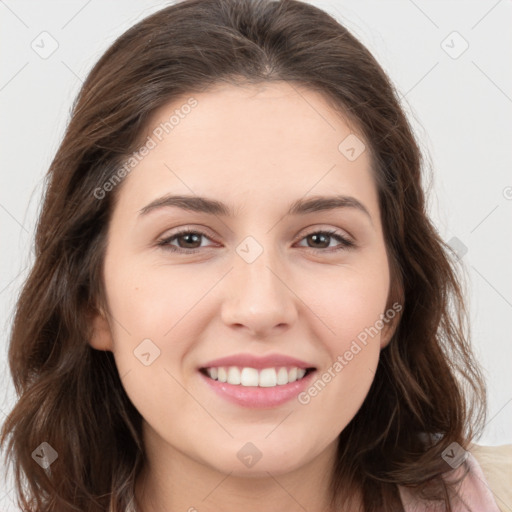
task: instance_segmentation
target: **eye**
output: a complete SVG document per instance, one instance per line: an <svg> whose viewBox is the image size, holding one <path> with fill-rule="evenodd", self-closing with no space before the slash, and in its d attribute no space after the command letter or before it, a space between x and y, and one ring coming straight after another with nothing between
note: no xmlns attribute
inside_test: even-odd
<svg viewBox="0 0 512 512"><path fill-rule="evenodd" d="M201 237L209 238L206 234L200 231L196 231L187 229L184 229L158 242L158 246L162 246L166 250L174 252L193 253L198 252L200 246L202 245L197 246L198 240L200 244ZM185 240L185 247L171 245L176 240ZM191 244L194 247L190 247Z"/></svg>
<svg viewBox="0 0 512 512"><path fill-rule="evenodd" d="M174 234L159 241L157 245L171 252L190 254L199 252L201 247L206 247L201 245L201 237L211 239L205 232L185 229L174 233ZM320 247L314 247L302 246L314 251L327 252L334 252L350 248L355 247L355 243L344 236L336 230L323 230L309 233L300 239L317 245L320 244ZM330 242L334 240L339 241L339 246L332 247ZM172 245L177 240L178 245ZM179 243L184 240L184 244Z"/></svg>
<svg viewBox="0 0 512 512"><path fill-rule="evenodd" d="M307 247L315 251L328 252L334 252L350 248L355 247L355 243L344 236L336 230L324 230L320 231L315 231L308 234L301 239L314 244L320 244L321 247ZM337 247L330 246L330 242L334 240L337 240L341 245ZM324 249L330 248L328 251Z"/></svg>

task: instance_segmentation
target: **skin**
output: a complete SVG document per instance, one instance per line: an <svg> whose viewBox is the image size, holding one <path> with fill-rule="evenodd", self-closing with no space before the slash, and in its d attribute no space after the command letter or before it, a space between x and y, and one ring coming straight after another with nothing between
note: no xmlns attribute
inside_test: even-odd
<svg viewBox="0 0 512 512"><path fill-rule="evenodd" d="M337 148L342 140L354 131L317 92L280 82L249 86L222 85L194 96L199 104L124 178L109 226L104 272L107 307L94 318L91 347L112 351L126 392L143 418L144 440L148 464L137 482L137 495L144 512L167 510L229 511L249 510L328 511L328 477L332 470L337 437L361 407L373 380L381 349L389 342L393 328L385 326L306 406L293 399L277 408L247 409L224 400L208 388L196 369L210 360L242 352L258 355L281 353L311 362L321 376L365 328L373 325L389 307L390 273L368 150L351 162ZM237 214L231 218L164 207L142 216L138 212L156 198L168 193L204 196L226 202ZM336 194L352 195L366 207L371 217L352 207L284 217L291 203L304 196ZM197 239L173 239L175 248L201 247L196 254L174 253L156 244L183 226L206 232L208 236ZM308 235L331 228L353 241L357 247L332 252L332 248L343 247L337 239L308 243ZM133 354L143 339L152 339L161 355L146 367ZM249 264L235 250L250 235L264 248L262 254ZM236 455L247 442L252 442L263 455L253 467L246 467ZM148 123L145 137L187 100L163 106Z"/></svg>

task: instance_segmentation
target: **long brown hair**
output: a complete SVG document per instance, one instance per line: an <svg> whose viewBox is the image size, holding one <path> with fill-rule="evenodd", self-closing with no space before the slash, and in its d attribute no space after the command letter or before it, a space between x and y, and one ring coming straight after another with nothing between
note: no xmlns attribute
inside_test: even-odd
<svg viewBox="0 0 512 512"><path fill-rule="evenodd" d="M18 502L26 512L123 511L134 496L134 484L144 464L141 417L125 393L112 354L90 348L91 313L104 303L102 268L108 223L121 185L99 199L95 192L117 173L121 164L139 147L142 130L155 110L179 97L205 91L222 81L234 84L282 80L318 90L338 112L357 126L370 150L392 278L390 302L398 297L404 309L390 344L382 350L374 382L360 410L339 436L338 456L332 476L332 506L340 509L349 495L340 496L342 488L361 491L366 512L401 510L397 485L405 486L432 500L449 505L449 487L444 478L451 468L440 455L453 441L464 447L483 429L486 413L486 392L482 375L472 354L459 266L428 218L422 182L423 158L392 83L367 49L336 20L318 8L296 0L186 0L160 10L135 25L115 41L90 72L74 104L68 128L48 172L46 192L35 238L35 262L18 298L9 347L9 364L18 399L3 425L0 442L7 445L6 460L13 462ZM59 456L46 470L36 464L32 452L47 442Z"/></svg>

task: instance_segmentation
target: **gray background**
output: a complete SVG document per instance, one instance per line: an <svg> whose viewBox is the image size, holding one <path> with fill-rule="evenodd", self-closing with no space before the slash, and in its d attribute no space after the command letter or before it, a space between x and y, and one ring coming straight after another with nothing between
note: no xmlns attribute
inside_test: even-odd
<svg viewBox="0 0 512 512"><path fill-rule="evenodd" d="M350 29L371 50L398 88L402 101L433 170L433 183L430 195L430 212L441 234L458 252L467 273L474 348L487 376L489 391L489 418L480 444L498 445L512 442L512 346L509 321L512 315L512 283L510 266L512 250L512 179L511 166L512 98L511 41L512 2L508 0L464 1L460 0L334 1L310 1L329 12ZM120 1L88 0L44 1L0 0L0 107L1 111L0 156L0 310L1 318L0 349L0 423L15 401L6 362L7 342L15 299L32 261L33 233L42 190L42 179L63 135L72 102L89 70L115 38L136 22L167 4L161 1L141 0ZM7 512L14 511L11 478L0 482L0 509ZM59 46L51 56L40 54L51 49L53 44Z"/></svg>

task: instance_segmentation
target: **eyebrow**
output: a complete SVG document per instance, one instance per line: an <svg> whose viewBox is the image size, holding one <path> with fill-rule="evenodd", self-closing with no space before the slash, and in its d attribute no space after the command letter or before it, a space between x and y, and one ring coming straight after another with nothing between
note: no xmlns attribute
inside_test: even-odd
<svg viewBox="0 0 512 512"><path fill-rule="evenodd" d="M199 196L179 195L166 195L156 199L144 207L139 212L139 216L144 216L155 210L167 207L177 207L188 211L228 217L235 217L235 211L227 205L217 200ZM368 210L360 201L353 197L342 195L334 195L332 196L316 196L298 199L291 204L286 215L303 215L321 211L325 211L343 208L351 208L363 212L372 222L372 218Z"/></svg>

